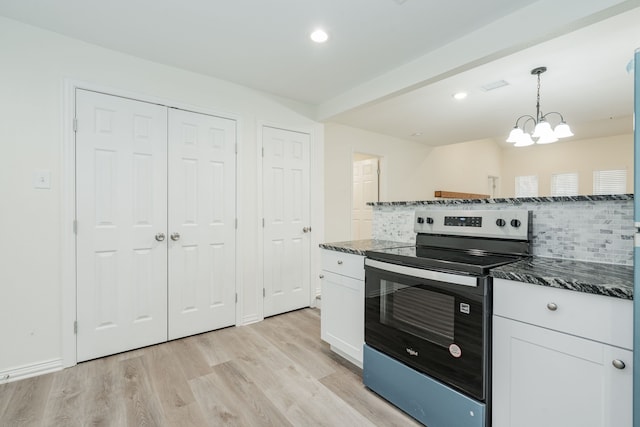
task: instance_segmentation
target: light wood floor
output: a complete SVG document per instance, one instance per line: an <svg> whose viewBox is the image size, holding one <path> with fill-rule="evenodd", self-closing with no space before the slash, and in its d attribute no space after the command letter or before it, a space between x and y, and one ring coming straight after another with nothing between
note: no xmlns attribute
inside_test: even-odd
<svg viewBox="0 0 640 427"><path fill-rule="evenodd" d="M0 426L283 426L413 426L419 424L364 387L361 381L361 370L330 351L327 344L320 340L320 311L313 309L305 309L273 317L252 325L229 328L91 361L51 374L0 385Z"/></svg>

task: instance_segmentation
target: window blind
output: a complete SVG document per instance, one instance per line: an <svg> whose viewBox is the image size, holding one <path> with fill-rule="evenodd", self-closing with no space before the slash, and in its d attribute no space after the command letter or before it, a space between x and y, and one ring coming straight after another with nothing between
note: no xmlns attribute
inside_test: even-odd
<svg viewBox="0 0 640 427"><path fill-rule="evenodd" d="M553 174L551 181L551 196L574 196L578 195L578 173L563 173L561 174Z"/></svg>
<svg viewBox="0 0 640 427"><path fill-rule="evenodd" d="M618 170L609 170L593 171L593 194L599 195L612 194L626 194L627 171L623 168Z"/></svg>

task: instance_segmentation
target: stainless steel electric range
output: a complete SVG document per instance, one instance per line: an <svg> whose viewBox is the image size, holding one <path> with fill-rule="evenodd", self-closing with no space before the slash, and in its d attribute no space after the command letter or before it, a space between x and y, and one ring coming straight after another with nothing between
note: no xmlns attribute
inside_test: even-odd
<svg viewBox="0 0 640 427"><path fill-rule="evenodd" d="M365 385L429 427L486 427L490 425L491 400L490 396L492 281L489 275L491 269L531 255L531 212L524 210L432 210L416 212L414 226L417 235L415 246L367 252L365 262L365 339L363 377Z"/></svg>

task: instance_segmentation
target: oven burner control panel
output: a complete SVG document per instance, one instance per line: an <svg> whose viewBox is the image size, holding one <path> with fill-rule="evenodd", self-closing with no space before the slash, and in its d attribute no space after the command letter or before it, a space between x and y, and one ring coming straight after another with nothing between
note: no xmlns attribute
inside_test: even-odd
<svg viewBox="0 0 640 427"><path fill-rule="evenodd" d="M418 233L454 235L511 239L516 240L529 240L532 212L524 210L430 210L428 211L417 211L415 214L414 231Z"/></svg>
<svg viewBox="0 0 640 427"><path fill-rule="evenodd" d="M470 227L482 227L482 216L444 216L444 225L447 226Z"/></svg>

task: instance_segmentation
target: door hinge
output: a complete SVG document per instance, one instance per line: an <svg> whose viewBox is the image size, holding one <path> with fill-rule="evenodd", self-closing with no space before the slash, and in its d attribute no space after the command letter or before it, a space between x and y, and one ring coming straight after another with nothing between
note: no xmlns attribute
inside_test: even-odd
<svg viewBox="0 0 640 427"><path fill-rule="evenodd" d="M261 153L262 157L264 157L264 147L262 147L261 151L262 155Z"/></svg>
<svg viewBox="0 0 640 427"><path fill-rule="evenodd" d="M74 220L73 223L73 233L76 234L77 234L78 228L78 224L77 220Z"/></svg>
<svg viewBox="0 0 640 427"><path fill-rule="evenodd" d="M263 298L266 298L266 290L267 289L263 288Z"/></svg>
<svg viewBox="0 0 640 427"><path fill-rule="evenodd" d="M74 334L77 334L78 329L78 325L77 321L74 321L73 330L74 328Z"/></svg>
<svg viewBox="0 0 640 427"><path fill-rule="evenodd" d="M77 132L78 124L77 118L74 118L73 121L73 131L76 132Z"/></svg>
<svg viewBox="0 0 640 427"><path fill-rule="evenodd" d="M239 302L238 301L238 295L239 294L235 293L235 303Z"/></svg>
<svg viewBox="0 0 640 427"><path fill-rule="evenodd" d="M235 147L235 153L237 156L238 152L238 145L236 142Z"/></svg>
<svg viewBox="0 0 640 427"><path fill-rule="evenodd" d="M264 229L265 225L265 220L266 219L262 218L262 226Z"/></svg>

